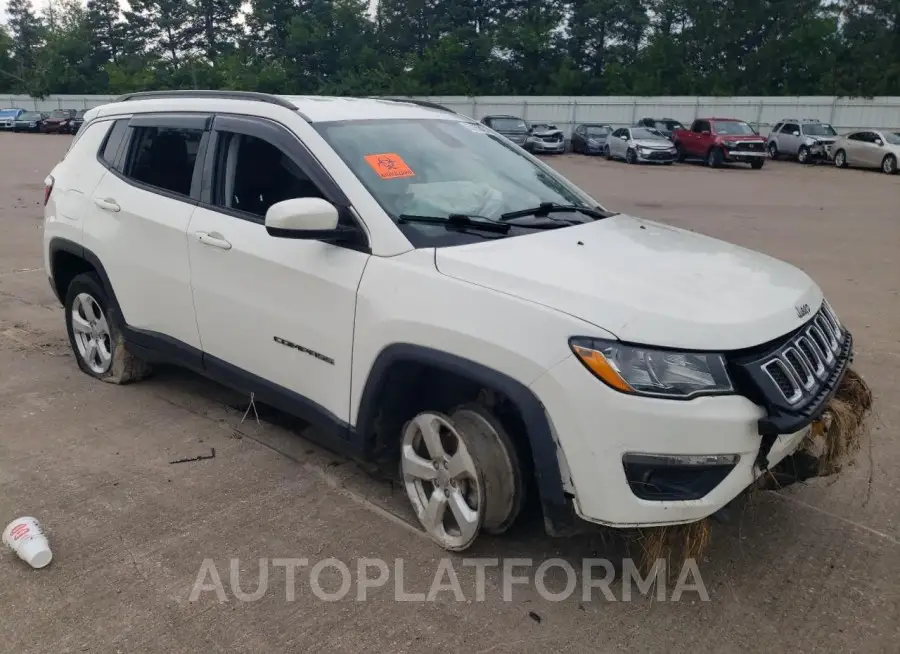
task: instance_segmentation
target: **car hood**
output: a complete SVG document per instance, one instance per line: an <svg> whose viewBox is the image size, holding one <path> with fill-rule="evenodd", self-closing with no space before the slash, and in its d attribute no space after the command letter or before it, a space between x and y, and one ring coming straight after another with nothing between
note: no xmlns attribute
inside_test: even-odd
<svg viewBox="0 0 900 654"><path fill-rule="evenodd" d="M562 131L558 129L553 129L549 130L536 130L531 133L535 136L543 137L546 136L552 136L562 134Z"/></svg>
<svg viewBox="0 0 900 654"><path fill-rule="evenodd" d="M656 139L638 139L631 142L638 147L643 147L653 149L668 149L673 147L673 143Z"/></svg>
<svg viewBox="0 0 900 654"><path fill-rule="evenodd" d="M815 311L823 298L818 286L801 270L771 257L688 231L620 214L606 219L567 228L436 250L436 267L442 274L556 309L604 329L624 341L686 349L727 351L758 345L788 333L802 324L798 307L807 304Z"/></svg>

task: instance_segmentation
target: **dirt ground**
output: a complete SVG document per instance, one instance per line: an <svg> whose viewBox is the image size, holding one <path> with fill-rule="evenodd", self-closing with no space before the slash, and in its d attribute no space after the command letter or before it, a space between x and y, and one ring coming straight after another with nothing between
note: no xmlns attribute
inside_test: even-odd
<svg viewBox="0 0 900 654"><path fill-rule="evenodd" d="M38 517L48 530L56 558L48 568L34 572L5 550L0 553L0 650L9 652L428 651L444 649L460 652L710 651L896 652L900 631L900 446L898 442L900 374L900 177L772 161L759 172L741 168L712 171L694 164L649 168L565 155L550 162L611 208L699 231L780 257L805 269L817 280L857 340L857 366L875 391L877 417L857 463L840 477L755 496L730 525L715 525L711 550L700 569L710 602L688 592L680 603L636 596L628 603L613 584L615 600L583 600L580 590L559 603L543 599L534 584L516 586L512 602L503 601L499 569L487 568L485 601L477 601L474 569L453 563L466 600L444 591L431 602L394 602L394 559L403 559L404 591L428 592L443 554L412 527L403 490L313 446L299 434L304 428L278 415L240 425L245 401L190 373L167 370L140 384L121 388L95 382L79 372L68 348L61 311L48 286L41 256L42 180L67 147L68 137L0 134L0 524L24 514ZM250 593L259 583L258 559L306 558L313 563L331 556L354 570L359 556L391 562L391 582L357 601L357 587L336 603L319 600L299 573L293 602L286 600L285 568L270 568L267 592L257 601L237 601L230 586L229 559L237 559L242 591ZM580 570L582 557L622 557L618 544L600 535L558 541L542 536L539 524L525 523L504 539L485 538L468 557L564 558ZM211 559L225 587L225 603L208 591L189 601L204 559ZM329 593L341 586L338 572L328 568L319 579ZM559 591L566 579L550 573L546 586ZM178 465L175 460L211 454L216 458Z"/></svg>

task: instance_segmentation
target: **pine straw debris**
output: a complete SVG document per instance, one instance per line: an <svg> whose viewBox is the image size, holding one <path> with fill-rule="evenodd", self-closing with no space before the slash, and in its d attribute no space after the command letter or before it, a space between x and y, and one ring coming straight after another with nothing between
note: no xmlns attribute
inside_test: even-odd
<svg viewBox="0 0 900 654"><path fill-rule="evenodd" d="M813 423L810 433L793 456L788 457L760 478L757 488L775 489L816 476L829 476L839 473L859 451L873 404L873 395L867 383L854 369L849 368L840 382L837 390L820 420ZM638 568L645 575L650 574L658 560L664 560L668 574L677 573L688 559L693 558L699 562L711 543L711 519L707 518L696 522L686 524L638 529L629 543L639 549L634 552Z"/></svg>

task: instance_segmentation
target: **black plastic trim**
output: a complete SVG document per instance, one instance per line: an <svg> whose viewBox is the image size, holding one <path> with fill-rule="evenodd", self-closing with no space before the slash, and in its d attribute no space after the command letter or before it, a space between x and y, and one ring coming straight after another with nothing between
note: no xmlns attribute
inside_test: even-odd
<svg viewBox="0 0 900 654"><path fill-rule="evenodd" d="M196 99L224 99L257 101L280 106L296 112L298 107L288 101L275 95L257 92L243 91L196 90L164 90L160 91L147 91L124 94L116 98L113 102L120 102L171 98Z"/></svg>
<svg viewBox="0 0 900 654"><path fill-rule="evenodd" d="M397 343L385 347L378 355L371 368L361 397L355 429L356 434L365 443L370 443L378 408L377 403L390 369L394 364L411 362L431 365L500 391L515 405L521 415L533 456L535 477L544 512L545 526L550 534L567 533L574 521L574 512L565 495L557 454L557 449L544 407L530 389L512 378L476 362L438 350L413 344Z"/></svg>
<svg viewBox="0 0 900 654"><path fill-rule="evenodd" d="M212 114L207 112L202 113L192 112L161 112L159 113L146 113L134 114L129 120L129 126L134 128L151 127L209 130L212 119Z"/></svg>
<svg viewBox="0 0 900 654"><path fill-rule="evenodd" d="M48 248L49 254L51 283L54 293L60 301L64 301L64 293L61 289L57 289L52 281L55 276L53 268L53 261L57 252L64 251L74 255L86 261L94 268L102 283L109 303L109 312L113 320L121 320L115 324L124 327L127 323L119 305L114 289L101 261L92 251L67 239L56 237L50 241Z"/></svg>

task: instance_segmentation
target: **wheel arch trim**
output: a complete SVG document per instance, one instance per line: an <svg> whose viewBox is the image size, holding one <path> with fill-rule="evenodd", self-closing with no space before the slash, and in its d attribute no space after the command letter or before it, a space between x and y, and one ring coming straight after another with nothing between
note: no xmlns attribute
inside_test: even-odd
<svg viewBox="0 0 900 654"><path fill-rule="evenodd" d="M394 343L383 348L371 366L361 395L354 429L362 442L369 442L378 410L378 400L386 385L388 374L393 366L400 363L418 363L438 368L501 392L514 404L521 416L532 455L535 479L544 513L545 527L550 534L565 532L574 514L565 494L557 453L557 447L544 406L531 389L524 384L505 374L482 364L460 356L432 348L408 343Z"/></svg>

